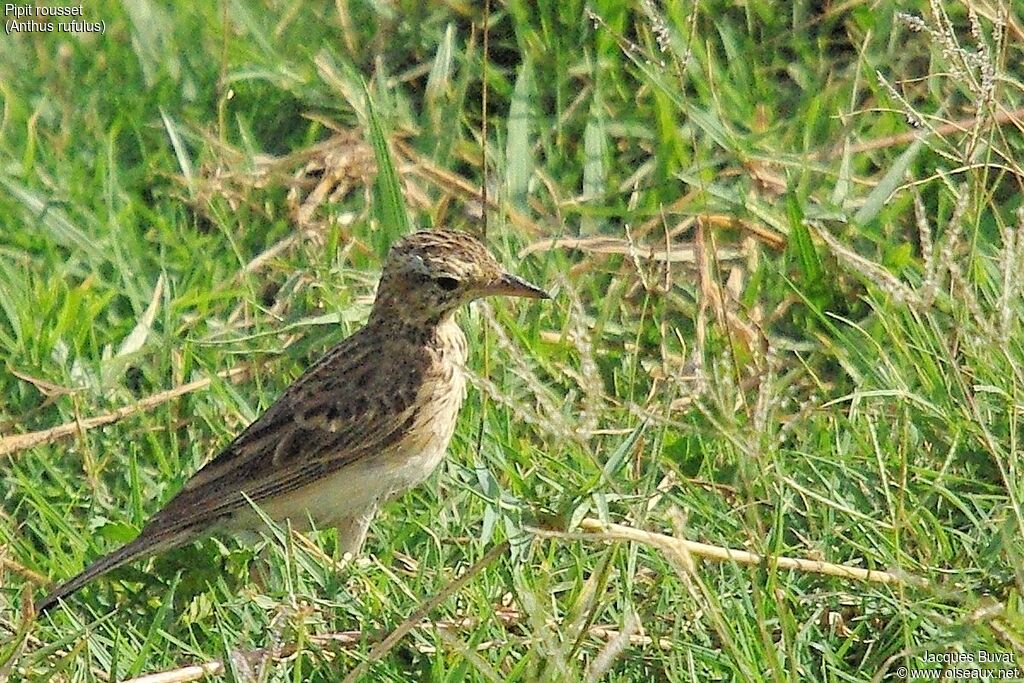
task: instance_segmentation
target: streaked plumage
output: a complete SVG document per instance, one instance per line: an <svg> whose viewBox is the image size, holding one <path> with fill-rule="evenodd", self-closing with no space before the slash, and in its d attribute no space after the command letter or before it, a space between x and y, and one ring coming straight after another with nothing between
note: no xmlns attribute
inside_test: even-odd
<svg viewBox="0 0 1024 683"><path fill-rule="evenodd" d="M337 526L342 550L357 554L378 504L423 481L441 460L448 445L465 392L466 339L452 316L459 306L479 296L502 295L548 298L541 290L505 272L482 244L461 231L414 232L394 245L387 258L368 324L333 348L297 380L266 411L185 484L181 491L147 523L138 538L101 559L44 598L37 608L42 611L100 575L137 558L174 548L210 532L258 530L262 525L247 496L275 520L306 528L311 517L319 527Z"/></svg>

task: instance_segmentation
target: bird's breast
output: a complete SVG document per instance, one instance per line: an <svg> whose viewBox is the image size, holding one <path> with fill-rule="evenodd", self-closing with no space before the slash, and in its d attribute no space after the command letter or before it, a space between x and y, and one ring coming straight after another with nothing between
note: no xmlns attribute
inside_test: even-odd
<svg viewBox="0 0 1024 683"><path fill-rule="evenodd" d="M431 350L432 361L419 389L410 428L397 446L393 455L396 467L392 495L418 484L428 477L443 458L453 434L459 410L465 397L466 383L464 368L467 357L466 340L458 326L451 322L439 330L440 343Z"/></svg>
<svg viewBox="0 0 1024 683"><path fill-rule="evenodd" d="M465 396L466 384L464 368L467 356L466 341L460 329L453 325L438 332L444 335L417 355L422 370L411 402L409 416L401 435L380 452L369 454L281 499L267 501L264 505L272 517L279 520L287 518L301 528L310 516L319 525L331 525L367 510L423 482L442 460L453 434L459 410Z"/></svg>

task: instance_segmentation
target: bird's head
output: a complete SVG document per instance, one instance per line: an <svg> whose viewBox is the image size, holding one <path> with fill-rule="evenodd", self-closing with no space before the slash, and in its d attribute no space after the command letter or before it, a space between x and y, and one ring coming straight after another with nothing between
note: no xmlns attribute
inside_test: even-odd
<svg viewBox="0 0 1024 683"><path fill-rule="evenodd" d="M498 295L545 299L550 297L546 292L505 270L481 242L467 233L453 230L418 231L405 237L392 246L386 259L372 315L395 315L394 308L400 307L407 318L414 317L416 322L435 323L450 317L459 306L469 301L486 296Z"/></svg>

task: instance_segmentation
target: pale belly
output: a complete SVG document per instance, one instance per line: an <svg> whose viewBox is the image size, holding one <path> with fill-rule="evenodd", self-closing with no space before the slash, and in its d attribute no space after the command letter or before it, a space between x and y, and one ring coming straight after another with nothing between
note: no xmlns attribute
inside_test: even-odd
<svg viewBox="0 0 1024 683"><path fill-rule="evenodd" d="M434 471L443 458L453 433L458 411L464 395L464 378L457 372L455 391L445 391L442 398L433 396L417 414L417 419L408 435L385 452L367 456L298 490L277 498L262 501L260 505L271 518L280 523L289 521L294 528L308 529L310 517L318 527L336 526L356 516L373 513L379 505L421 483Z"/></svg>
<svg viewBox="0 0 1024 683"><path fill-rule="evenodd" d="M438 448L430 452L409 455L402 463L384 464L381 457L351 464L299 490L278 498L264 501L261 506L270 517L279 523L290 522L293 528L307 529L311 518L318 527L334 526L350 518L376 509L378 505L424 481L433 471L443 458L444 448Z"/></svg>

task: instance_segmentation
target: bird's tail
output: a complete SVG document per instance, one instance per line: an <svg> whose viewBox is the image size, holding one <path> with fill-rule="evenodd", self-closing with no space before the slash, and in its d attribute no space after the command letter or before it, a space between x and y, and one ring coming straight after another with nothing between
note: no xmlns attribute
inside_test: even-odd
<svg viewBox="0 0 1024 683"><path fill-rule="evenodd" d="M107 573L135 559L148 556L157 552L162 548L172 547L175 543L165 538L144 533L131 542L95 561L79 574L56 588L35 606L37 613L42 613L52 607L60 600L69 596L94 579Z"/></svg>

